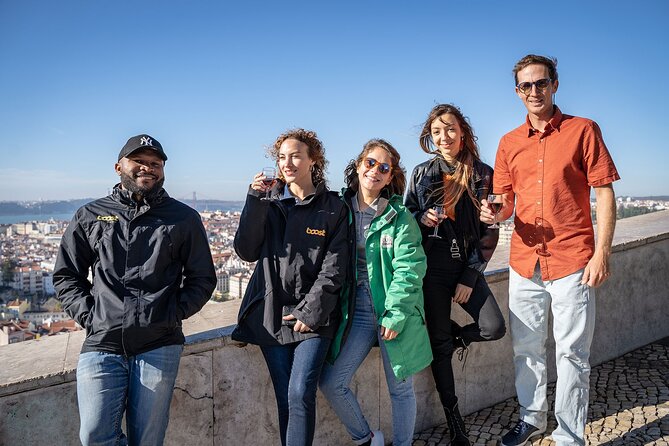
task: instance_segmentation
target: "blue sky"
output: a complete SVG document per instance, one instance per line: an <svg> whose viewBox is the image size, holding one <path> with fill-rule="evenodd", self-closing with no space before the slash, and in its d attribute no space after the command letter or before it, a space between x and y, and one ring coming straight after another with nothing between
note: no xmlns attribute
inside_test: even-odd
<svg viewBox="0 0 669 446"><path fill-rule="evenodd" d="M330 186L341 188L344 166L371 137L385 138L398 148L408 171L427 157L418 147L418 134L423 121L435 103L455 103L470 118L478 137L483 160L493 165L499 137L524 121L525 109L513 90L512 66L527 52L557 56L560 85L556 100L564 112L597 120L623 179L614 185L617 195L669 195L669 152L664 134L668 129L669 4L666 0L626 2L596 1L529 2L477 1L252 1L206 1L0 0L0 200L66 199L104 196L117 180L112 168L119 150L128 137L145 131L161 141L168 155L165 187L172 196L187 199L196 191L199 199L243 200L250 178L269 163L264 150L283 130L297 126L316 130L327 148Z"/></svg>

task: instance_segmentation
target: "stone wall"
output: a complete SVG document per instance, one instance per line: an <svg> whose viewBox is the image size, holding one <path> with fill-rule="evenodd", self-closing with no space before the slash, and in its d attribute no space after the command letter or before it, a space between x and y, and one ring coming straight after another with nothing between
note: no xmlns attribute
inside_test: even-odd
<svg viewBox="0 0 669 446"><path fill-rule="evenodd" d="M185 445L278 444L277 420L273 391L260 350L254 346L242 346L229 339L230 327L210 330L189 336L182 359L171 409L171 418L166 445ZM669 336L666 280L669 276L669 211L635 218L628 224L619 224L611 265L614 274L597 292L597 324L592 357L593 365L614 358L645 344ZM32 444L77 445L78 418L74 369L82 339L82 332L0 348L0 444ZM510 337L508 333L501 341L471 345L466 362L453 361L462 413L469 413L494 404L515 395ZM391 409L379 354L376 347L356 375L353 386L371 426L383 429L387 439L391 438ZM417 431L442 423L444 419L429 370L425 370L414 377L418 408ZM350 444L346 433L323 397L319 394L317 427L315 444L329 445ZM488 275L490 285L506 318L508 314L507 270L500 270ZM555 354L550 338L548 344L549 359ZM453 318L462 320L464 313L457 311ZM554 364L548 373L552 380L555 375ZM639 236L640 224L646 231Z"/></svg>

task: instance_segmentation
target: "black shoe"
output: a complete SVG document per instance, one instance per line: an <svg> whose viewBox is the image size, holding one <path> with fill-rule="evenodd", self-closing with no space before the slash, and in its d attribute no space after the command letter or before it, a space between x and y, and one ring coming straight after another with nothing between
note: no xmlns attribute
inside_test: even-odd
<svg viewBox="0 0 669 446"><path fill-rule="evenodd" d="M451 444L453 446L470 446L471 444L467 436L465 425L458 408L457 402L452 409L445 407L444 408L449 429Z"/></svg>
<svg viewBox="0 0 669 446"><path fill-rule="evenodd" d="M522 420L520 420L513 428L502 437L501 446L521 446L526 445L529 440L533 437L543 434L546 428L540 429Z"/></svg>

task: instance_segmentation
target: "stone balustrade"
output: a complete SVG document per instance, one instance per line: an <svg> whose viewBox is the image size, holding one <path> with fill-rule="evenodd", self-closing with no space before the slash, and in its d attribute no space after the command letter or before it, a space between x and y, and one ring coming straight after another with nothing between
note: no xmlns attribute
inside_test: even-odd
<svg viewBox="0 0 669 446"><path fill-rule="evenodd" d="M166 443L172 445L278 444L278 428L273 390L261 353L256 346L238 344L230 339L230 314L198 319L185 325L188 336L176 385ZM611 261L612 277L597 292L597 325L592 351L592 364L596 365L656 340L669 336L669 311L667 285L669 278L669 210L619 221ZM68 445L78 444L78 414L76 393L75 370L84 332L79 332L0 347L0 444L35 444ZM470 413L514 396L515 390L510 337L508 333L502 340L471 346L465 363L454 359L457 387L462 413ZM373 349L356 376L352 385L372 426L381 428L389 439L392 431L390 405L378 349ZM414 377L418 408L417 431L442 423L444 418L429 370L425 370ZM319 395L315 445L351 444L346 433L323 397ZM506 318L508 314L508 268L499 268L486 275ZM549 358L554 355L554 345L548 340ZM463 320L465 314L456 310L453 318ZM496 255L504 257L509 251L501 247ZM549 379L555 379L554 364L549 371Z"/></svg>

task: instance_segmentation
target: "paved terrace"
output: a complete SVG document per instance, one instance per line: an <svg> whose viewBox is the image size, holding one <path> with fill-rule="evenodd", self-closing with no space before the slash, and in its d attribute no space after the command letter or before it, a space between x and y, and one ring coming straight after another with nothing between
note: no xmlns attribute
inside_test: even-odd
<svg viewBox="0 0 669 446"><path fill-rule="evenodd" d="M669 446L669 337L592 368L591 376L591 392L586 431L586 439L589 445L608 445L613 446L650 445ZM465 422L469 430L470 441L475 445L497 446L499 439L518 419L518 403L514 397L488 408L478 411L465 417ZM414 446L450 445L448 427L443 424L414 435ZM544 446L555 445L549 433L556 428L555 418L551 416L548 422L547 433L531 442L533 446ZM550 410L553 410L555 383L551 383L548 388Z"/></svg>
<svg viewBox="0 0 669 446"><path fill-rule="evenodd" d="M669 311L667 285L669 277L669 210L618 221L611 263L614 275L597 292L597 326L592 352L593 365L589 431L591 444L621 445L648 444L668 444L667 345L659 340L669 337ZM192 445L277 444L278 433L273 390L258 347L240 345L229 338L236 302L207 304L204 311L183 324L188 337L176 385L166 445ZM0 444L32 444L77 445L78 418L76 399L75 369L83 336L82 332L0 347ZM517 419L510 336L498 341L471 345L467 363L455 370L460 405L473 439L479 444L494 444L509 423ZM388 396L378 349L374 349L356 375L352 384L373 428L381 428L390 440L392 433ZM415 376L418 411L416 445L449 443L443 415L429 370ZM344 430L325 400L319 396L315 445L344 445L350 443ZM505 314L508 307L508 272L505 266L508 253L502 246L489 268L488 282ZM550 338L547 345L549 359L554 356L554 347ZM553 365L549 370L549 383L556 379ZM551 444L547 438L538 440L535 444ZM460 320L464 314L455 312L454 319Z"/></svg>

